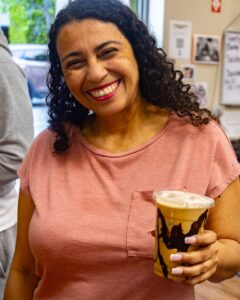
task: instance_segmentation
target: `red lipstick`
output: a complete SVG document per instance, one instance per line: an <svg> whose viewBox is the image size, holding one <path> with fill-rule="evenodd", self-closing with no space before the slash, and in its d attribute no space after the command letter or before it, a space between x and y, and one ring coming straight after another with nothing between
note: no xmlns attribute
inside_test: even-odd
<svg viewBox="0 0 240 300"><path fill-rule="evenodd" d="M110 83L96 87L96 88L90 89L86 92L95 100L101 102L105 101L111 98L115 95L118 88L121 80L117 80ZM96 96L91 93L96 92L108 87L109 86L113 85L115 82L117 85L114 91L111 92L105 95L100 96Z"/></svg>
<svg viewBox="0 0 240 300"><path fill-rule="evenodd" d="M90 89L86 92L88 93L94 91L100 90L109 86L116 82L120 82L120 80L115 80L117 81L114 81L110 83L108 83L104 85L99 86L95 88Z"/></svg>

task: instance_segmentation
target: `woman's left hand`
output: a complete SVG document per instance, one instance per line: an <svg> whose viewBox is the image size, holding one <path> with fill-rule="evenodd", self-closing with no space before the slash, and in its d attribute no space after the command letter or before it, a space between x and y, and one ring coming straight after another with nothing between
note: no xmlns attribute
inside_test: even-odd
<svg viewBox="0 0 240 300"><path fill-rule="evenodd" d="M198 284L210 278L215 272L217 268L218 260L219 243L217 241L217 236L215 232L207 230L204 230L204 232L198 234L198 235L186 238L185 243L189 244L195 247L199 247L196 251L190 252L179 252L175 254L171 255L170 260L179 263L179 266L172 269L172 275L176 276L176 280L189 285L193 285Z"/></svg>

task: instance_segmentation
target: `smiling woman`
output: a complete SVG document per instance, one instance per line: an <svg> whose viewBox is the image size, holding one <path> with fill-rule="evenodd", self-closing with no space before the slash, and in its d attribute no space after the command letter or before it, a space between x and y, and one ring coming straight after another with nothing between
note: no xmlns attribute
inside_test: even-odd
<svg viewBox="0 0 240 300"><path fill-rule="evenodd" d="M61 65L61 67L67 86L71 93L78 102L86 108L93 111L100 117L103 123L106 116L112 118L118 116L124 122L130 116L132 111L139 109L143 104L138 86L139 78L137 63L131 46L129 42L114 24L104 22L94 19L86 19L78 22L74 21L67 24L61 28L57 37L56 46ZM81 39L77 38L81 35Z"/></svg>
<svg viewBox="0 0 240 300"><path fill-rule="evenodd" d="M68 136L64 128L64 123L69 121L83 128L85 121L89 120L89 101L91 97L88 97L84 88L85 95L82 100L87 105L85 106L79 101L80 91L80 85L77 89L78 97L74 97L76 90L71 90L70 84L75 84L77 76L73 77L73 71L79 72L81 79L87 69L87 75L90 81L95 80L96 88L104 86L105 82L116 77L118 71L124 74L118 74L119 78L119 92L122 93L126 78L126 92L130 92L127 87L138 85L134 92L133 99L138 95L143 99L142 104L147 105L152 115L152 108L160 107L174 110L180 116L189 116L193 124L203 124L209 121L210 112L200 109L195 97L190 91L190 86L184 85L181 80L182 73L175 71L172 64L166 61L165 54L162 49L157 49L155 39L150 36L146 27L132 12L129 8L123 5L118 1L104 1L100 3L94 0L90 3L74 1L67 9L60 12L57 17L49 35L49 58L52 63L48 80L48 85L51 93L48 99L50 110L50 120L51 128L58 134L54 145L56 152L60 153L68 148ZM59 57L59 45L60 37L66 41L72 39L71 46L66 43L62 45L61 51L66 52L65 57ZM98 106L102 113L107 114L111 106L109 102L107 108ZM62 80L67 74L73 78L69 84L67 78ZM136 75L136 83L129 83ZM90 58L90 48L95 57ZM114 103L120 110L121 103ZM61 110L61 114L55 113L55 109ZM160 116L161 127L165 124ZM132 118L126 111L125 117ZM153 113L155 118L161 115ZM120 76L124 76L123 81L120 80ZM76 30L81 28L81 34ZM98 42L94 42L93 35ZM124 14L120 19L119 14ZM112 82L106 82L106 84L111 84ZM123 115L119 116L120 121ZM111 69L116 67L116 71ZM111 10L108 9L111 4Z"/></svg>
<svg viewBox="0 0 240 300"><path fill-rule="evenodd" d="M124 300L157 299L194 299L194 285L206 280L220 281L232 276L240 269L240 233L234 229L239 225L239 209L238 196L240 192L239 181L240 167L230 144L221 128L212 119L209 110L199 108L196 96L190 90L190 86L182 82L183 75L169 63L163 50L157 48L155 40L149 33L146 27L130 9L117 0L76 0L71 2L57 15L49 33L49 53L50 69L48 79L49 95L47 100L50 128L39 134L32 145L19 171L20 189L17 245L5 294L5 300L52 299ZM176 267L170 269L172 281L153 274L154 254L154 239L150 233L155 225L156 209L152 200L152 193L157 190L175 190L205 195L215 199L215 207L211 209L206 225L206 230L194 236L187 236L183 243L195 250L190 253L179 252L169 258Z"/></svg>

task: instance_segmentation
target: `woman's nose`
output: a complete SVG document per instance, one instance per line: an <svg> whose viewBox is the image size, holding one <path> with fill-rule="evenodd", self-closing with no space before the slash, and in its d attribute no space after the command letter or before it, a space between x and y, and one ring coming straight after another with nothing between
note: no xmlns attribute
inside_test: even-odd
<svg viewBox="0 0 240 300"><path fill-rule="evenodd" d="M105 67L104 68L104 63L101 61L95 60L88 63L87 74L86 78L88 81L95 82L99 82L107 75L107 71Z"/></svg>

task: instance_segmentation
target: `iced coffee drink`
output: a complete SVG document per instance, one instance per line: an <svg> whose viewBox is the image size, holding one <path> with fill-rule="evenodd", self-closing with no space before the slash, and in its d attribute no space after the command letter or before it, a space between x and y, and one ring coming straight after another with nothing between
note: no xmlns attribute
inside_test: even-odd
<svg viewBox="0 0 240 300"><path fill-rule="evenodd" d="M191 245L185 243L185 238L195 235L204 228L207 218L209 208L214 205L214 200L208 197L186 192L178 191L159 191L152 194L155 201L157 209L157 216L155 238L155 249L154 272L159 275L168 278L174 278L171 274L171 269L177 266L179 264L170 261L170 255L179 252L187 252L195 250Z"/></svg>

